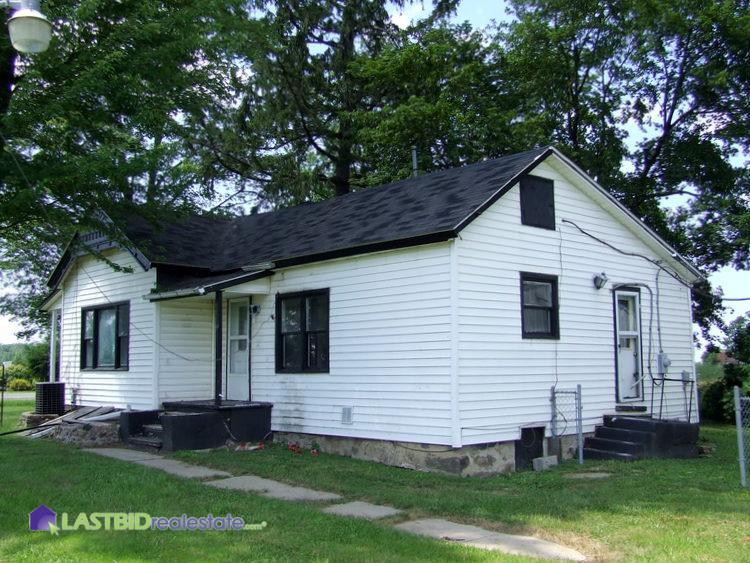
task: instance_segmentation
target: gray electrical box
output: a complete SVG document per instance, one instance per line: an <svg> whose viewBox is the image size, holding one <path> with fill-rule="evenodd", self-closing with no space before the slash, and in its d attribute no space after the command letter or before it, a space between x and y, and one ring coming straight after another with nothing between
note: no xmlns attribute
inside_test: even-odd
<svg viewBox="0 0 750 563"><path fill-rule="evenodd" d="M659 352L657 359L657 365L658 373L662 375L666 375L671 364L671 360L665 352Z"/></svg>

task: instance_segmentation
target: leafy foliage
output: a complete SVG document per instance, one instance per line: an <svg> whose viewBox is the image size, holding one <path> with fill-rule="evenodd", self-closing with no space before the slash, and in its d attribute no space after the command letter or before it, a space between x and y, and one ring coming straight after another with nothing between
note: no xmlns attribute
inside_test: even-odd
<svg viewBox="0 0 750 563"><path fill-rule="evenodd" d="M75 229L109 229L100 219L99 210L120 221L135 213L151 218L186 212L239 212L245 204L271 208L318 200L406 177L411 173L411 146L416 147L420 171L439 170L554 142L646 223L708 273L724 266L750 267L750 176L740 160L750 148L750 66L750 14L746 3L650 0L512 0L510 25L482 31L446 22L458 1L438 1L429 17L404 31L391 22L386 2L374 0L215 1L49 0L44 9L57 22L51 50L33 57L16 56L4 33L0 39L0 133L0 207L0 270L19 291L0 300L0 312L24 319L24 335L32 335L45 319L38 312L45 279L60 248ZM693 291L695 320L704 328L721 324L721 300L705 282Z"/></svg>

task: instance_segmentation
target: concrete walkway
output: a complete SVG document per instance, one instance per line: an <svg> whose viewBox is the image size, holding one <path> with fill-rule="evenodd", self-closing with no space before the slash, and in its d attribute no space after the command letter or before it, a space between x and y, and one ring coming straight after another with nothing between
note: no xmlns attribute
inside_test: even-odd
<svg viewBox="0 0 750 563"><path fill-rule="evenodd" d="M341 498L338 494L313 490L308 488L291 486L275 481L255 476L246 476L248 475L207 482L206 484L217 488L256 492L266 497L290 501L328 501L337 500Z"/></svg>
<svg viewBox="0 0 750 563"><path fill-rule="evenodd" d="M437 539L461 543L465 545L481 549L503 552L507 554L547 559L582 561L586 559L584 555L574 550L555 543L527 536L512 535L495 532L474 526L460 524L440 519L424 519L404 522L395 526L399 530Z"/></svg>
<svg viewBox="0 0 750 563"><path fill-rule="evenodd" d="M234 476L226 472L189 464L154 454L123 448L90 448L83 451L157 469L179 477L195 479L216 479L203 482L209 486L222 489L253 492L266 497L288 501L317 502L329 502L341 499L339 494L289 485L272 480L250 475ZM536 558L584 561L586 557L577 551L555 543L527 536L503 534L480 528L439 519L419 519L398 524L394 527L401 531L445 541L459 542L471 547ZM327 506L321 511L333 515L374 520L399 515L402 511L393 507L357 501Z"/></svg>

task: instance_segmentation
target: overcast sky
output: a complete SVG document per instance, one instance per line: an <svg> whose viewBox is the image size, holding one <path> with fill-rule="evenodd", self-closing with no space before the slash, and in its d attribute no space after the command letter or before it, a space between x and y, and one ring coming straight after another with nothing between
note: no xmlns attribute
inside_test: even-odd
<svg viewBox="0 0 750 563"><path fill-rule="evenodd" d="M493 21L500 22L509 20L505 6L505 2L486 2L486 0L463 0L454 19L459 22L467 20L476 28L483 28ZM725 296L745 297L750 295L750 272L745 271L739 272L729 268L725 268L709 277L713 284L723 289ZM428 1L423 3L417 2L407 5L402 9L392 9L393 22L403 27L414 19L418 19L426 16L431 5ZM7 317L0 316L0 343L9 343L17 341L15 334L21 327ZM725 320L730 321L740 314L750 312L750 302L732 303L725 316ZM637 131L632 131L630 141L634 141Z"/></svg>

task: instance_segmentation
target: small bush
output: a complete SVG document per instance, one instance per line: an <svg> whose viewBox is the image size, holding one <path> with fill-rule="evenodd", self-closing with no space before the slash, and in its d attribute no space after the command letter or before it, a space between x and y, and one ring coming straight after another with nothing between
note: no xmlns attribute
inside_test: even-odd
<svg viewBox="0 0 750 563"><path fill-rule="evenodd" d="M10 380L15 378L31 380L32 378L32 373L25 365L17 363L13 363L5 369L5 376L6 380Z"/></svg>
<svg viewBox="0 0 750 563"><path fill-rule="evenodd" d="M711 420L717 422L728 422L725 415L724 402L725 396L728 392L722 380L716 380L699 386L700 405L700 415L702 420Z"/></svg>
<svg viewBox="0 0 750 563"><path fill-rule="evenodd" d="M722 379L713 381L700 385L699 389L700 407L700 413L702 419L725 423L733 423L735 419L734 406L734 387L739 386L743 394L747 395L750 390L750 367L742 365L727 365Z"/></svg>
<svg viewBox="0 0 750 563"><path fill-rule="evenodd" d="M9 380L7 387L8 391L30 391L34 390L34 386L31 380L27 379L19 378L14 378Z"/></svg>

